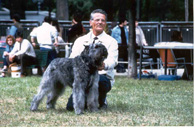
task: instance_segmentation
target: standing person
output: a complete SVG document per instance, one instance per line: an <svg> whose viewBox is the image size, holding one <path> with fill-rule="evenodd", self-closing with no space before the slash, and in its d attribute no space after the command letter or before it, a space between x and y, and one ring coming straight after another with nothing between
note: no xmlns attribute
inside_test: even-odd
<svg viewBox="0 0 195 128"><path fill-rule="evenodd" d="M20 23L20 16L18 14L14 14L13 17L12 21L13 19L13 24L10 29L9 32L8 36L9 35L15 36L16 32L16 31L20 29L21 31L23 29L21 24Z"/></svg>
<svg viewBox="0 0 195 128"><path fill-rule="evenodd" d="M128 59L128 50L127 52L128 45L127 47L128 39L128 34L129 36L128 31L126 26L127 24L127 20L124 18L120 18L119 23L118 25L114 27L112 31L111 36L117 40L119 47L119 56L118 60L121 61L127 61ZM122 73L126 72L125 67L125 65L123 64L118 64L116 68L117 68L117 72Z"/></svg>
<svg viewBox="0 0 195 128"><path fill-rule="evenodd" d="M38 27L34 29L33 30L30 34L31 38L31 40L33 47L36 47L35 38L37 38L37 41L40 46L40 50L46 51L44 50L48 51L48 59L47 64L48 66L50 62L57 57L57 52L56 54L55 46L57 46L58 42L58 33L56 28L50 24L51 22L51 18L47 16L44 19L44 21L41 26ZM54 38L54 41L51 39Z"/></svg>
<svg viewBox="0 0 195 128"><path fill-rule="evenodd" d="M135 21L136 33L136 42L137 46L147 46L148 45L146 41L145 36L142 29L141 28L138 24L138 20Z"/></svg>
<svg viewBox="0 0 195 128"><path fill-rule="evenodd" d="M11 52L13 48L15 43L15 39L12 35L8 35L6 38L6 48L4 52L2 58L3 56L3 66L2 73L2 77L5 77L5 72L6 72L9 65L8 64L6 60L8 60L5 58L9 57L9 53Z"/></svg>
<svg viewBox="0 0 195 128"><path fill-rule="evenodd" d="M17 31L16 36L16 42L12 50L9 54L9 56L7 60L8 65L13 64L11 63L16 63L21 65L21 76L25 76L24 77L27 75L26 68L27 66L32 65L37 63L36 56L34 49L32 45L27 39L23 39L23 32L21 31Z"/></svg>
<svg viewBox="0 0 195 128"><path fill-rule="evenodd" d="M61 31L60 33L60 29L58 21L56 18L53 18L51 23L53 27L54 26L58 32L58 37L57 35L58 41L58 43L65 43L63 39L60 35ZM55 46L56 53L59 54L60 47L61 48L65 46L63 46ZM52 38L53 41L56 39ZM67 46L66 44L65 48Z"/></svg>
<svg viewBox="0 0 195 128"><path fill-rule="evenodd" d="M139 58L140 56L140 47L143 46L148 46L148 43L146 41L145 36L142 29L141 28L138 23L138 21L136 18L135 23L136 39L136 50L137 48L136 53L136 57ZM154 63L158 62L157 61L157 57L158 59L159 55L157 51L158 50L143 50L143 56L142 56L144 60L144 58L148 58L152 57ZM153 68L157 68L157 65L154 65Z"/></svg>
<svg viewBox="0 0 195 128"><path fill-rule="evenodd" d="M71 52L70 58L73 58L81 54L81 53L84 49L84 44L86 43L90 44L95 43L102 42L102 44L106 47L108 52L108 56L103 63L101 68L99 68L100 79L99 82L99 107L102 108L107 108L106 96L107 94L111 89L114 83L114 68L117 64L118 60L118 45L116 40L112 37L105 33L104 31L106 24L107 16L106 12L101 9L97 9L93 11L90 16L90 25L92 28L92 29L89 33L85 35L80 37L76 40L72 49L72 54ZM67 110L73 110L73 102L72 95L71 95L68 101L67 106Z"/></svg>
<svg viewBox="0 0 195 128"><path fill-rule="evenodd" d="M81 22L82 22L82 15L81 14L77 12L76 14L75 12L72 22L72 26L68 31L68 42L70 43L74 43L74 42L77 38L85 33L85 30Z"/></svg>

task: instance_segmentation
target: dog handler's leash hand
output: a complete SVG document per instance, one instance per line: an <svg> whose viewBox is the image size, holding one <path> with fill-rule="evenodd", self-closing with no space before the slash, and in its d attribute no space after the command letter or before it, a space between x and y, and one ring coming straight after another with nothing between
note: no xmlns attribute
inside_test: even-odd
<svg viewBox="0 0 195 128"><path fill-rule="evenodd" d="M103 61L102 66L98 67L99 72L100 71L104 69L105 69L105 63Z"/></svg>

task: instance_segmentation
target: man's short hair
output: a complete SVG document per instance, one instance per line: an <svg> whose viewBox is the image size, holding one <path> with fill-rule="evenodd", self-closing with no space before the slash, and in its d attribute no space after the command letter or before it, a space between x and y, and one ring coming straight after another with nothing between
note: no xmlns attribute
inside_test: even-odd
<svg viewBox="0 0 195 128"><path fill-rule="evenodd" d="M51 19L49 16L45 16L44 21L45 22L49 23L50 24L52 20Z"/></svg>
<svg viewBox="0 0 195 128"><path fill-rule="evenodd" d="M100 9L95 9L97 10L92 11L90 16L90 20L93 20L94 17L92 16L96 13L100 13L104 15L105 15L107 21L107 14L104 10Z"/></svg>
<svg viewBox="0 0 195 128"><path fill-rule="evenodd" d="M13 19L14 19L18 22L20 22L20 18L19 14L14 14L12 18Z"/></svg>
<svg viewBox="0 0 195 128"><path fill-rule="evenodd" d="M127 19L124 17L123 17L119 19L119 24L124 23Z"/></svg>
<svg viewBox="0 0 195 128"><path fill-rule="evenodd" d="M16 32L15 37L16 38L20 37L23 38L23 30L18 29Z"/></svg>

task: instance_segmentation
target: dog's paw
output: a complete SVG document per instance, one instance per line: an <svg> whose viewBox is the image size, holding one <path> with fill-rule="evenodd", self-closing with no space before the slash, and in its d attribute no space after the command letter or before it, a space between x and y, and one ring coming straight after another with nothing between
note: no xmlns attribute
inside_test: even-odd
<svg viewBox="0 0 195 128"><path fill-rule="evenodd" d="M31 105L30 110L33 111L37 111L38 106L34 103L31 103Z"/></svg>
<svg viewBox="0 0 195 128"><path fill-rule="evenodd" d="M30 107L30 111L37 111L37 108L36 108L32 106Z"/></svg>
<svg viewBox="0 0 195 128"><path fill-rule="evenodd" d="M51 104L47 104L47 109L55 109L55 106Z"/></svg>
<svg viewBox="0 0 195 128"><path fill-rule="evenodd" d="M90 108L89 111L92 112L98 112L100 110L97 108Z"/></svg>
<svg viewBox="0 0 195 128"><path fill-rule="evenodd" d="M75 114L80 115L85 113L81 110L75 110Z"/></svg>

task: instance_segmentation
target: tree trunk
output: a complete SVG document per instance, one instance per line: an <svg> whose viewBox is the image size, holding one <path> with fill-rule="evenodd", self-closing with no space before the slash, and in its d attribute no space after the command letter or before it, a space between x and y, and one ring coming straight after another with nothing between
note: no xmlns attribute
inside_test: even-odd
<svg viewBox="0 0 195 128"><path fill-rule="evenodd" d="M137 19L140 19L140 0L135 1L137 2L136 5L137 9L136 16Z"/></svg>
<svg viewBox="0 0 195 128"><path fill-rule="evenodd" d="M57 11L56 16L58 20L69 20L69 13L68 4L68 0L56 0L56 4L57 8L56 6Z"/></svg>
<svg viewBox="0 0 195 128"><path fill-rule="evenodd" d="M137 78L137 68L136 55L136 51L135 47L136 49L135 34L135 17L136 13L135 4L135 0L131 0L131 5L129 13L129 35L128 50L128 77L133 78Z"/></svg>
<svg viewBox="0 0 195 128"><path fill-rule="evenodd" d="M185 21L187 22L189 19L189 7L188 2L189 4L188 0L185 0Z"/></svg>

